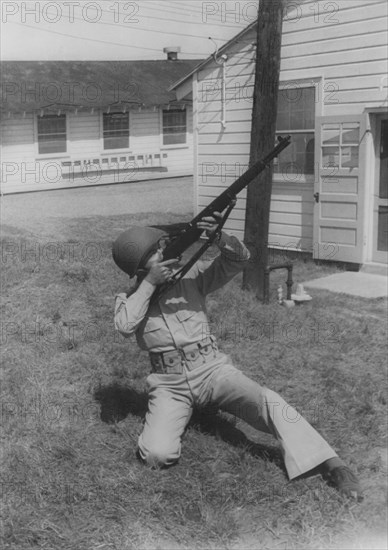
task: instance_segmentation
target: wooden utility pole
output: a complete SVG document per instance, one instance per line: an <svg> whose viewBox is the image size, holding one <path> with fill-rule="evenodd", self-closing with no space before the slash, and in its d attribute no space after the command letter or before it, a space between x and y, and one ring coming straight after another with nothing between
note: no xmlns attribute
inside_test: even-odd
<svg viewBox="0 0 388 550"><path fill-rule="evenodd" d="M284 0L259 0L257 33L256 68L253 101L250 156L250 165L266 155L273 148L275 141L276 122L281 53L282 20ZM248 187L245 226L245 241L251 252L251 261L244 272L243 283L243 288L255 291L258 298L262 300L264 291L264 270L268 263L268 235L272 180L272 167L262 172Z"/></svg>

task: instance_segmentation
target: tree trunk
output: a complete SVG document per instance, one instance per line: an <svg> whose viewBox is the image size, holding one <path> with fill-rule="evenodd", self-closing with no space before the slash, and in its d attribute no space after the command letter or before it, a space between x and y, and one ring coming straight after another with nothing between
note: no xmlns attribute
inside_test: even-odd
<svg viewBox="0 0 388 550"><path fill-rule="evenodd" d="M282 0L259 0L257 36L256 69L253 100L250 158L250 165L266 155L273 147L275 143L275 137L281 51L282 19ZM251 261L244 272L243 283L243 288L256 291L257 298L262 299L264 292L264 270L268 263L268 235L272 180L272 166L264 171L248 185L245 227L245 241L251 252Z"/></svg>

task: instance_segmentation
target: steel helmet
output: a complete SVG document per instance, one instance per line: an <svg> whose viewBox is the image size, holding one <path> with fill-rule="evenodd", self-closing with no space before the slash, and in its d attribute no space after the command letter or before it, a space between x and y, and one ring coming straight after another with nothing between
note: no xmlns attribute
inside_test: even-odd
<svg viewBox="0 0 388 550"><path fill-rule="evenodd" d="M118 267L131 277L133 277L139 269L144 268L150 256L158 250L158 241L167 234L163 231L155 228L147 227L132 227L124 232L113 242L112 251L113 258Z"/></svg>

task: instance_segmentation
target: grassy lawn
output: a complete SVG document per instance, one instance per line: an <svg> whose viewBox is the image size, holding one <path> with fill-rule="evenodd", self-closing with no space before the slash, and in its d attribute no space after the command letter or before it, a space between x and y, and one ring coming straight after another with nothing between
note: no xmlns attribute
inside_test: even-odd
<svg viewBox="0 0 388 550"><path fill-rule="evenodd" d="M271 304L265 306L240 289L239 278L208 298L211 325L223 348L247 375L278 392L313 424L358 474L366 491L362 504L349 503L317 475L288 483L276 440L255 431L238 420L210 409L196 413L185 435L180 464L163 471L153 471L136 461L135 450L146 407L145 380L150 368L147 355L139 351L134 340L126 340L113 332L114 294L128 288L128 279L111 261L110 241L130 224L159 224L183 221L181 216L159 213L131 216L99 217L60 222L50 226L50 237L39 238L25 230L3 229L2 345L1 350L2 458L1 462L3 549L97 550L186 549L338 549L385 548L386 514L386 299L368 300L314 290L313 301L289 310L276 305L276 288L285 275L277 272L271 276ZM294 279L298 282L331 273L336 266L317 266L312 261L295 260Z"/></svg>

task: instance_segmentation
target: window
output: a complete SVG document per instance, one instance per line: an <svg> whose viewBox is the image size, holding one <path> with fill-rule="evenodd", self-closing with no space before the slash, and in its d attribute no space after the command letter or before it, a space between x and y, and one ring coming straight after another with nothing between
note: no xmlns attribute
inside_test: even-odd
<svg viewBox="0 0 388 550"><path fill-rule="evenodd" d="M186 110L176 109L171 109L169 110L163 110L163 144L166 145L182 144L186 143L186 133L187 129L186 118Z"/></svg>
<svg viewBox="0 0 388 550"><path fill-rule="evenodd" d="M123 149L129 147L129 117L128 113L103 113L103 129L104 149Z"/></svg>
<svg viewBox="0 0 388 550"><path fill-rule="evenodd" d="M67 147L66 136L66 115L62 115L58 116L54 115L46 115L42 116L38 116L38 150L39 154L50 154L66 152Z"/></svg>
<svg viewBox="0 0 388 550"><path fill-rule="evenodd" d="M287 179L295 181L297 177L291 175L314 175L314 141L315 119L315 87L302 87L294 85L279 90L277 120L276 129L277 135L291 135L292 140L291 145L284 150L279 157L278 161L274 165L274 173L280 173Z"/></svg>
<svg viewBox="0 0 388 550"><path fill-rule="evenodd" d="M322 164L323 168L327 168L331 167L338 168L358 168L359 164L359 155L360 125L357 123L341 123L337 124L327 124L323 126L322 145Z"/></svg>

